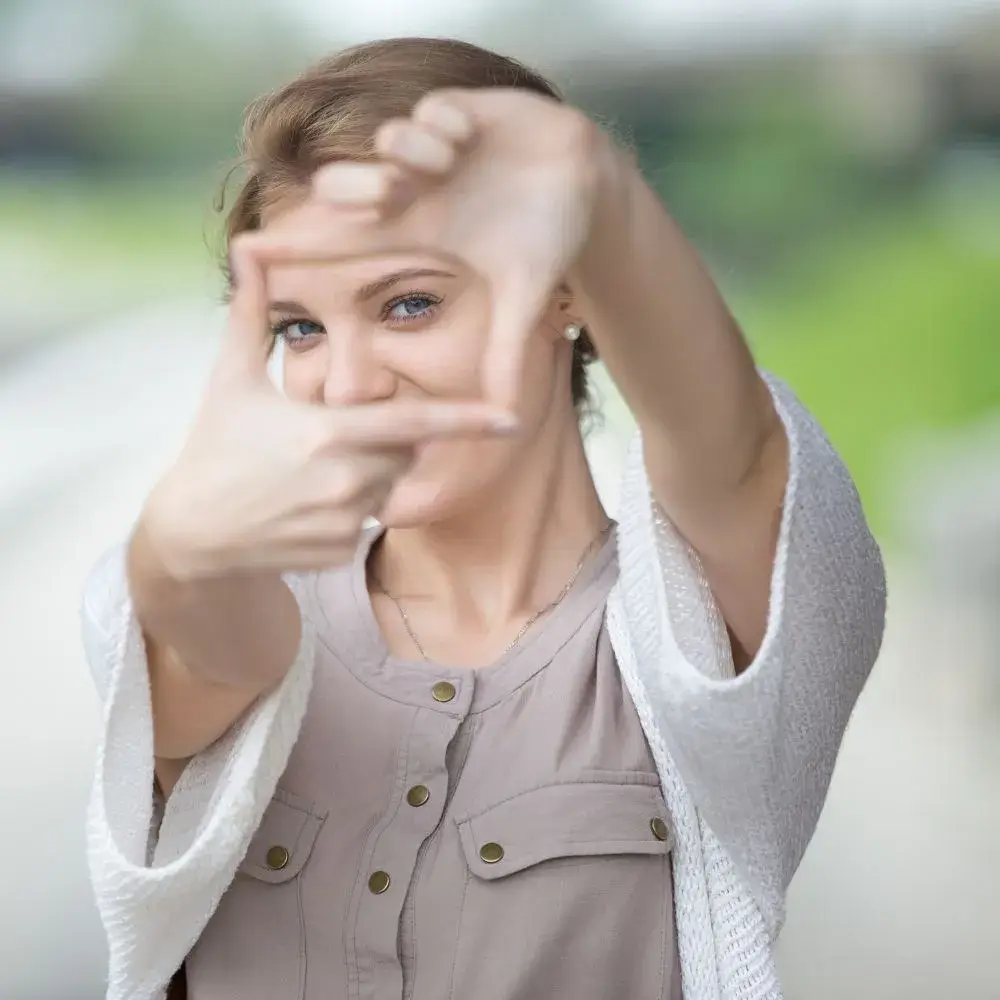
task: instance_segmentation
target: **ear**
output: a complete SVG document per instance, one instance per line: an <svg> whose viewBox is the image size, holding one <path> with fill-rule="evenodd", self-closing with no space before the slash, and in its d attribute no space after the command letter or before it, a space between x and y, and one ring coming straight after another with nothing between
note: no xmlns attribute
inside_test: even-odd
<svg viewBox="0 0 1000 1000"><path fill-rule="evenodd" d="M575 299L574 294L570 286L567 282L562 282L557 287L552 296L552 304L554 308L564 313L568 312L572 309Z"/></svg>
<svg viewBox="0 0 1000 1000"><path fill-rule="evenodd" d="M572 325L582 327L584 322L576 307L577 300L568 284L562 282L553 294L549 307L543 319L543 326L557 342L566 339L565 332L567 326Z"/></svg>

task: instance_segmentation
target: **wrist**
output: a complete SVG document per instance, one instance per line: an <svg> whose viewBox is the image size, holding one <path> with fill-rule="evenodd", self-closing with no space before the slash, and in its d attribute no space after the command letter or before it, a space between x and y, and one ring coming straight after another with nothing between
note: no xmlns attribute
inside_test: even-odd
<svg viewBox="0 0 1000 1000"><path fill-rule="evenodd" d="M130 591L136 603L141 605L153 601L160 603L164 600L179 595L187 581L184 573L178 571L178 559L168 553L164 554L164 547L150 527L145 512L135 524L127 544L126 568Z"/></svg>
<svg viewBox="0 0 1000 1000"><path fill-rule="evenodd" d="M184 538L184 533L171 526L171 520L159 508L159 500L154 492L148 500L135 525L129 541L129 567L145 587L161 593L195 583L202 579L220 575L223 571L212 567L210 555L191 537Z"/></svg>
<svg viewBox="0 0 1000 1000"><path fill-rule="evenodd" d="M594 123L595 136L590 148L592 187L589 229L575 268L576 278L585 290L592 274L603 277L608 267L621 267L621 253L632 225L633 208L635 201L635 185L641 178L632 154L623 148L603 129Z"/></svg>

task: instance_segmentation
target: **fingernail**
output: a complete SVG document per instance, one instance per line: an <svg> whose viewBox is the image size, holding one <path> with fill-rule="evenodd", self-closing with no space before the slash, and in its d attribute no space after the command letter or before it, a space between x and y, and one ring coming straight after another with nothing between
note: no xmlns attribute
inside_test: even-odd
<svg viewBox="0 0 1000 1000"><path fill-rule="evenodd" d="M472 124L467 114L452 104L441 103L434 105L433 109L429 109L429 115L436 125L457 141L463 141L472 135Z"/></svg>

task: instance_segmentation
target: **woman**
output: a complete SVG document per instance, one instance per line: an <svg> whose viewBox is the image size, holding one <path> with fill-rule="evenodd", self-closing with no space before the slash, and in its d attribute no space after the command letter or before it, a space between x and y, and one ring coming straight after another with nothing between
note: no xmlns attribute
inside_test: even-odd
<svg viewBox="0 0 1000 1000"><path fill-rule="evenodd" d="M849 477L817 426L784 385L761 373L704 267L623 151L580 112L559 102L547 83L514 62L459 42L406 38L359 47L327 60L249 110L244 131L248 176L228 218L232 295L224 347L185 447L147 500L128 543L102 560L87 585L84 637L106 709L88 832L93 882L111 946L109 999L160 997L182 965L192 1000L307 998L778 998L771 952L787 887L816 824L844 728L882 641L884 570ZM586 464L579 419L592 356L598 352L638 421L615 525L605 512ZM281 392L268 379L268 357L277 342Z"/></svg>

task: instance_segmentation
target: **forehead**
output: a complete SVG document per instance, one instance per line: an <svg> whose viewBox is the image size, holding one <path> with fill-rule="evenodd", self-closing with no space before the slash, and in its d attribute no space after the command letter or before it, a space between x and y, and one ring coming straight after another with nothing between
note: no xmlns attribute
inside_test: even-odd
<svg viewBox="0 0 1000 1000"><path fill-rule="evenodd" d="M395 276L400 277L390 285L396 293L405 281L442 284L475 281L472 272L450 256L433 254L423 250L415 250L339 260L290 262L270 265L267 270L268 293L271 300L294 301L316 308L357 296L368 297L386 289ZM272 204L262 216L262 228L308 226L316 224L315 216L311 217L305 194L297 197L288 196Z"/></svg>

